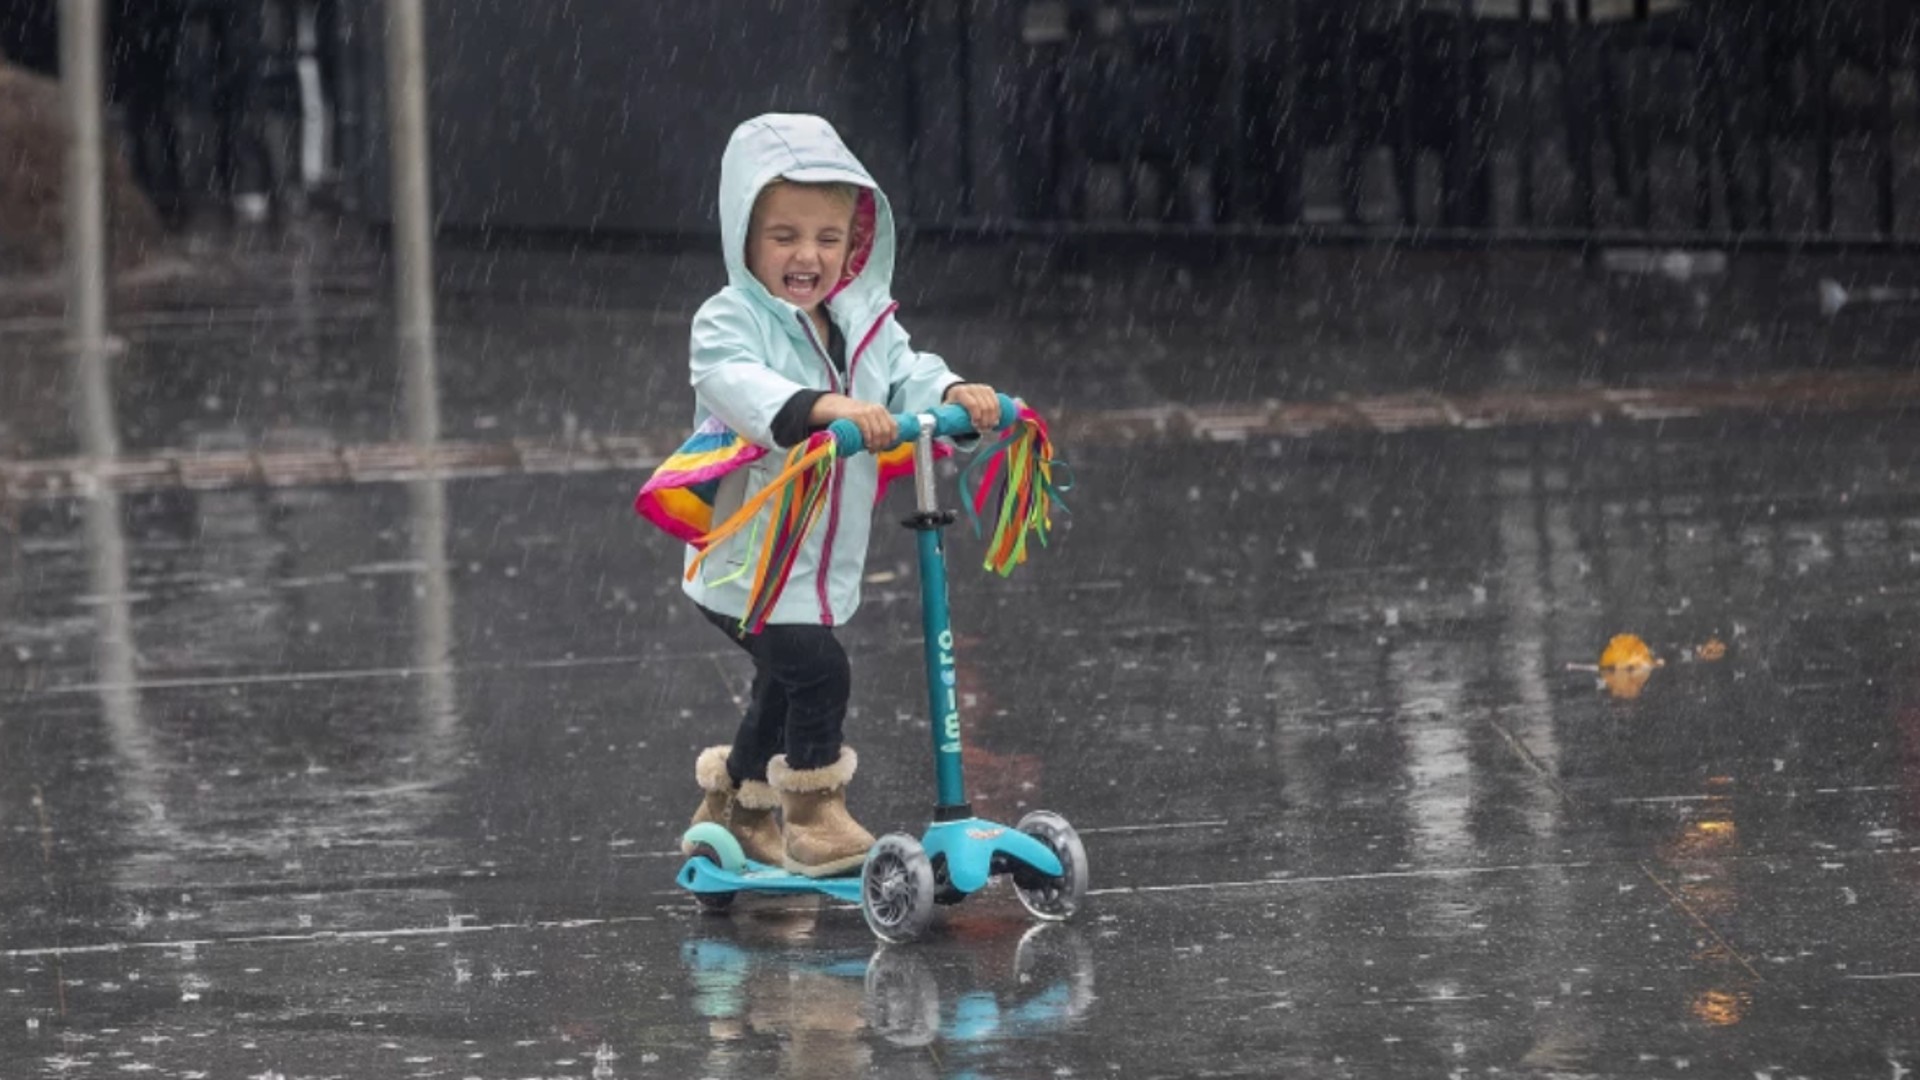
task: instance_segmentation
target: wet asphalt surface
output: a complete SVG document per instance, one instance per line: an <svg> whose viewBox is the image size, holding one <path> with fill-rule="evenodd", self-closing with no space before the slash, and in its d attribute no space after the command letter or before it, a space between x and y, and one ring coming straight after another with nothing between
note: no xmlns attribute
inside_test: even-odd
<svg viewBox="0 0 1920 1080"><path fill-rule="evenodd" d="M433 482L158 490L8 504L0 548L0 1076L260 1077L1895 1076L1920 1066L1920 422L1898 403L1832 416L1777 409L1629 423L1066 445L1076 484L1057 543L1007 581L977 571L978 540L951 538L969 781L978 811L1007 821L1044 806L1080 828L1094 873L1088 906L1072 923L1037 928L1003 885L943 912L928 942L882 950L851 907L749 900L714 918L672 888L697 751L729 733L748 677L737 652L678 597L678 552L629 514L637 474L515 475ZM1347 276L1385 298L1299 284L1266 323L1205 272L1183 308L1160 270L1123 305L1099 274L1034 301L948 291L909 327L961 367L1064 410L1447 390L1659 385L1734 372L1911 370L1912 315L1889 311L1831 325L1796 307L1822 266L1763 264L1780 294L1741 301L1734 281L1618 285L1532 262L1436 262ZM376 280L348 258L315 273L318 299L249 307L246 288L182 279L123 309L122 413L129 448L273 446L394 436ZM505 438L677 426L686 414L670 364L700 263L608 256L574 277L536 258L449 255L443 380L450 435ZM911 546L903 529L878 530L865 607L843 634L855 661L853 809L875 830L920 827L931 794ZM66 453L51 343L16 303L6 429L17 461ZM1640 686L1607 686L1592 667L1619 633L1638 634L1662 662Z"/></svg>

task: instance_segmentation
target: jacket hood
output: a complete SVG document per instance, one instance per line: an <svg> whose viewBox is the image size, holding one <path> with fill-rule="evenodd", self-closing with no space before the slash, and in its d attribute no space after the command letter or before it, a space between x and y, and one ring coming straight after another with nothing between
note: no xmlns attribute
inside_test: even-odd
<svg viewBox="0 0 1920 1080"><path fill-rule="evenodd" d="M826 120L809 114L767 114L748 120L735 129L723 154L718 205L724 254L730 284L783 315L783 321L790 324L797 307L772 295L748 270L744 250L758 193L776 179L813 183L842 182L861 187L845 274L828 298L829 310L851 314L863 312L889 300L895 257L894 220L887 200L869 173Z"/></svg>

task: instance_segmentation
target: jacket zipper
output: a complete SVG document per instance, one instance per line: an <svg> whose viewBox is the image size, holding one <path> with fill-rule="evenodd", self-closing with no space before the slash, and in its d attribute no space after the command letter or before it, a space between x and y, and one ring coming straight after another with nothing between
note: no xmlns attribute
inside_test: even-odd
<svg viewBox="0 0 1920 1080"><path fill-rule="evenodd" d="M830 500L828 529L824 540L817 580L817 593L822 625L828 627L835 625L830 604L829 591L833 549L839 518L843 477L839 470L835 470ZM846 383L850 397L858 362L884 323L899 308L897 301L889 304L876 319L848 359ZM809 319L803 311L799 316L810 341L826 363L831 388L837 393L839 388L831 360L820 344Z"/></svg>

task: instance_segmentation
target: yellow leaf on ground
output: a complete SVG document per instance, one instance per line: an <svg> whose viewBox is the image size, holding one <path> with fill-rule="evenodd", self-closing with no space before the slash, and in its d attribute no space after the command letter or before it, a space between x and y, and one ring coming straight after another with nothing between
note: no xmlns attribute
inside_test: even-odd
<svg viewBox="0 0 1920 1080"><path fill-rule="evenodd" d="M1723 659L1727 652L1727 645L1717 638L1711 638L1696 648L1696 658L1702 661L1711 662Z"/></svg>
<svg viewBox="0 0 1920 1080"><path fill-rule="evenodd" d="M1612 638L1603 652L1599 661L1599 667L1604 671L1609 670L1650 669L1655 666L1655 660L1649 647L1639 636L1631 634L1620 634Z"/></svg>
<svg viewBox="0 0 1920 1080"><path fill-rule="evenodd" d="M1638 697L1649 680L1653 669L1646 665L1604 668L1601 673L1601 681L1614 698L1625 700L1632 700Z"/></svg>
<svg viewBox="0 0 1920 1080"><path fill-rule="evenodd" d="M1620 634L1612 638L1601 655L1598 666L1602 683L1615 698L1631 700L1639 696L1649 680L1653 669L1661 665L1643 639L1633 634Z"/></svg>
<svg viewBox="0 0 1920 1080"><path fill-rule="evenodd" d="M1716 1027L1728 1027L1739 1024L1745 1016L1751 1001L1751 995L1745 992L1708 989L1696 996L1691 1003L1691 1012L1701 1022Z"/></svg>

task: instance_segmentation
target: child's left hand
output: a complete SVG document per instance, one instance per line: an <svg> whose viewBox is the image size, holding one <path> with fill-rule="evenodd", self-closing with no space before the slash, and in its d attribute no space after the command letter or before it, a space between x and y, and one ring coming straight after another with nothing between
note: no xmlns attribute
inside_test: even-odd
<svg viewBox="0 0 1920 1080"><path fill-rule="evenodd" d="M1000 417L999 395L992 387L982 384L973 383L969 384L957 384L949 389L943 399L947 403L958 404L965 407L976 433L989 434L998 429L1007 418Z"/></svg>

